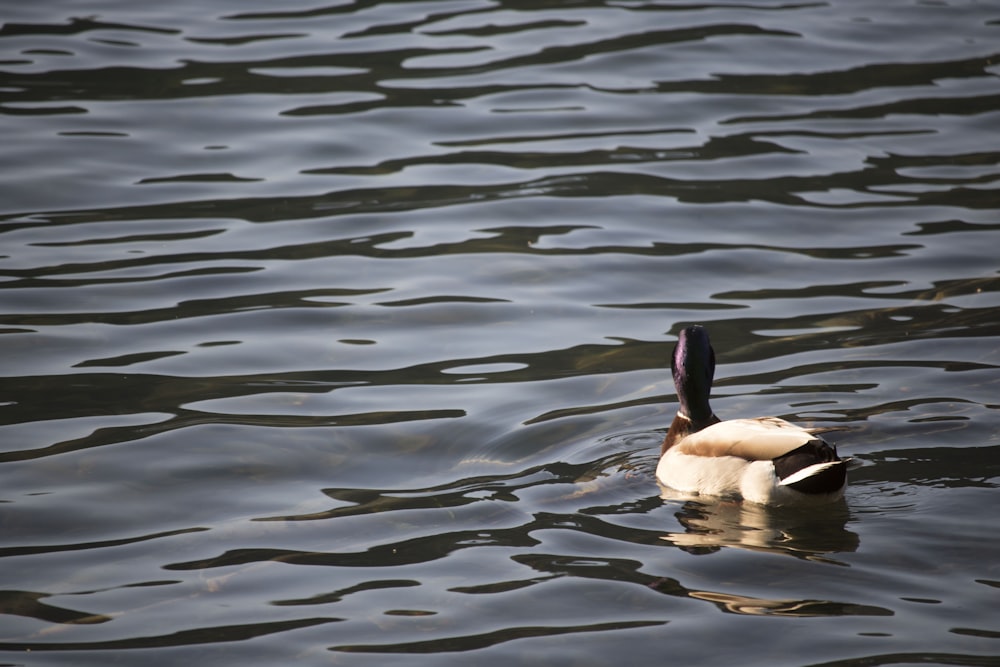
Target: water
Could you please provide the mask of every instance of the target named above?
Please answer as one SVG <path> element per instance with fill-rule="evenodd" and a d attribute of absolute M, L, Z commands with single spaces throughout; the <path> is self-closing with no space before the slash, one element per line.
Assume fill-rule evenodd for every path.
<path fill-rule="evenodd" d="M 1000 280 L 996 249 L 1000 227 L 1000 5 L 962 2 L 811 3 L 437 2 L 247 3 L 6 3 L 0 35 L 0 333 L 0 661 L 4 664 L 420 665 L 645 664 L 751 665 L 1000 664 L 1000 546 L 993 528 L 1000 473 Z M 695 321 L 710 328 L 720 361 L 713 407 L 724 417 L 775 414 L 809 424 L 847 427 L 830 438 L 859 462 L 844 503 L 819 514 L 662 497 L 653 475 L 659 442 L 676 406 L 666 365 L 677 331 Z"/>

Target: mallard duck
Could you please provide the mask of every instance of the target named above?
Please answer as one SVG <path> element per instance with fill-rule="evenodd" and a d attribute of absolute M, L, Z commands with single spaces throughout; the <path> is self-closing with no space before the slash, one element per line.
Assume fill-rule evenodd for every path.
<path fill-rule="evenodd" d="M 835 448 L 818 435 L 823 429 L 804 428 L 777 417 L 720 421 L 710 406 L 709 399 L 715 367 L 715 355 L 706 330 L 697 324 L 682 330 L 673 353 L 671 366 L 679 404 L 679 409 L 663 442 L 656 475 L 660 483 L 679 492 L 739 498 L 756 503 L 781 505 L 812 501 L 831 502 L 842 497 L 847 481 L 848 459 L 840 459 Z"/>

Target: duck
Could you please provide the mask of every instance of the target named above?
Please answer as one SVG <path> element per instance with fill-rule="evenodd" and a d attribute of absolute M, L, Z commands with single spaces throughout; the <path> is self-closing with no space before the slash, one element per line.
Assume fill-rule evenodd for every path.
<path fill-rule="evenodd" d="M 849 458 L 840 458 L 835 447 L 818 435 L 833 429 L 805 428 L 778 417 L 765 417 L 722 420 L 712 410 L 709 399 L 715 370 L 715 353 L 705 327 L 693 324 L 681 330 L 672 355 L 671 366 L 679 407 L 663 441 L 655 477 L 664 486 L 684 494 L 717 496 L 767 505 L 785 505 L 834 502 L 842 498 L 846 487 Z"/>

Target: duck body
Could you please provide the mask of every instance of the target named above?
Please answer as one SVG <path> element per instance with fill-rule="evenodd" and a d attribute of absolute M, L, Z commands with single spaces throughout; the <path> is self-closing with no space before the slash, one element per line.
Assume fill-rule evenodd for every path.
<path fill-rule="evenodd" d="M 846 482 L 846 461 L 839 458 L 834 448 L 812 431 L 775 417 L 721 421 L 686 436 L 676 442 L 663 453 L 657 467 L 657 478 L 663 484 L 680 492 L 738 498 L 757 503 L 780 505 L 810 502 L 832 502 L 842 497 Z"/>
<path fill-rule="evenodd" d="M 757 503 L 778 505 L 831 502 L 841 498 L 847 483 L 848 460 L 839 458 L 835 448 L 817 434 L 823 429 L 806 429 L 776 417 L 767 417 L 721 421 L 709 407 L 709 396 L 715 363 L 707 333 L 701 326 L 692 326 L 682 331 L 672 359 L 672 368 L 680 406 L 662 445 L 656 476 L 661 484 L 684 493 L 729 497 Z"/>

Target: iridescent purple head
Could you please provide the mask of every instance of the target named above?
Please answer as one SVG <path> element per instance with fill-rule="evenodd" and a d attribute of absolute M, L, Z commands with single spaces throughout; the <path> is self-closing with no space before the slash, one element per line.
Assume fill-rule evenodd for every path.
<path fill-rule="evenodd" d="M 692 325 L 681 331 L 672 356 L 671 367 L 680 407 L 679 413 L 691 419 L 696 425 L 712 421 L 713 414 L 709 404 L 709 400 L 715 367 L 715 355 L 706 330 L 701 325 Z"/>

